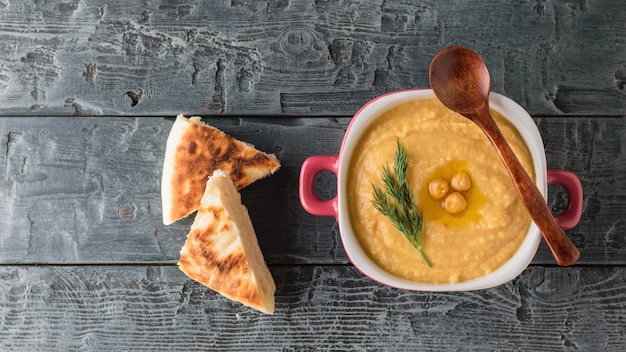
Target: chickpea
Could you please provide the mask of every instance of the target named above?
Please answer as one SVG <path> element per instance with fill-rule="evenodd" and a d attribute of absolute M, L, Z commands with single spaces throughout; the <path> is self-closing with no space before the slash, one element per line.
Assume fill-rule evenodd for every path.
<path fill-rule="evenodd" d="M 446 197 L 442 203 L 442 207 L 450 213 L 455 214 L 459 213 L 465 209 L 467 205 L 467 202 L 464 196 L 459 192 L 453 192 Z"/>
<path fill-rule="evenodd" d="M 448 183 L 444 180 L 440 178 L 439 178 L 432 180 L 429 184 L 428 189 L 430 194 L 433 199 L 438 200 L 443 199 L 447 194 L 449 190 L 449 188 Z"/>
<path fill-rule="evenodd" d="M 469 176 L 466 172 L 462 171 L 455 174 L 454 174 L 451 180 L 451 185 L 454 190 L 461 192 L 469 190 L 471 187 L 471 181 Z"/>

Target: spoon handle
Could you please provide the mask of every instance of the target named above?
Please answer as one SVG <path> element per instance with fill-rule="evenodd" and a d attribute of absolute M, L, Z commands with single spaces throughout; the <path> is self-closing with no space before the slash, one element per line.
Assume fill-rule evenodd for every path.
<path fill-rule="evenodd" d="M 541 232 L 558 265 L 563 266 L 568 266 L 574 264 L 578 259 L 580 255 L 579 251 L 558 225 L 555 220 L 547 203 L 533 181 L 524 169 L 516 156 L 504 138 L 500 130 L 491 116 L 487 107 L 486 109 L 482 109 L 471 117 L 483 130 L 494 146 L 512 178 L 520 196 L 521 200 L 533 220 Z"/>

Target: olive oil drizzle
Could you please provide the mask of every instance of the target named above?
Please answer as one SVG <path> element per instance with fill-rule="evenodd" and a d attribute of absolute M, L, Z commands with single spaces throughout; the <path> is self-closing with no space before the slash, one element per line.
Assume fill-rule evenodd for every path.
<path fill-rule="evenodd" d="M 398 139 L 394 162 L 394 167 L 393 172 L 388 164 L 383 167 L 382 179 L 385 191 L 372 184 L 373 192 L 373 198 L 371 201 L 376 210 L 390 219 L 394 225 L 420 253 L 428 268 L 433 266 L 424 251 L 422 244 L 423 220 L 422 210 L 417 206 L 414 193 L 407 184 L 406 175 L 408 168 L 408 157 L 405 148 Z"/>
<path fill-rule="evenodd" d="M 477 223 L 483 216 L 479 210 L 488 202 L 488 198 L 480 191 L 480 185 L 474 183 L 470 169 L 465 161 L 454 160 L 440 167 L 427 177 L 424 185 L 419 193 L 418 199 L 423 210 L 423 214 L 425 221 L 432 221 L 444 224 L 452 228 L 461 229 L 465 228 L 470 224 Z M 472 185 L 469 190 L 462 192 L 467 201 L 467 205 L 466 209 L 456 214 L 451 214 L 442 207 L 441 200 L 437 200 L 433 199 L 428 190 L 428 184 L 435 179 L 439 179 L 450 180 L 454 174 L 459 171 L 466 171 L 472 180 Z"/>

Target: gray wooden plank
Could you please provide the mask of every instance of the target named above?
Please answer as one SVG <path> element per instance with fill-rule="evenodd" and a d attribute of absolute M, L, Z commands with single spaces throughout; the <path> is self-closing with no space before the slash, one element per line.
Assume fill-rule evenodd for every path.
<path fill-rule="evenodd" d="M 624 125 L 626 119 L 619 118 L 598 123 L 592 119 L 578 118 L 580 119 L 536 119 L 540 131 L 545 145 L 548 167 L 565 169 L 575 172 L 580 179 L 583 187 L 584 201 L 582 219 L 577 227 L 566 232 L 581 251 L 582 263 L 589 259 L 594 263 L 601 264 L 612 262 L 610 258 L 615 258 L 622 265 L 626 260 L 626 129 Z M 553 210 L 564 209 L 567 199 L 562 193 L 557 191 L 549 199 Z M 542 245 L 537 255 L 540 263 L 549 263 L 550 257 L 547 246 Z"/>
<path fill-rule="evenodd" d="M 175 263 L 193 218 L 166 227 L 161 223 L 160 180 L 165 141 L 173 118 L 31 118 L 0 118 L 0 263 Z M 314 118 L 275 118 L 255 119 L 216 118 L 205 120 L 236 137 L 256 145 L 260 149 L 277 155 L 283 165 L 276 174 L 243 190 L 242 197 L 250 212 L 263 250 L 269 262 L 275 264 L 304 263 L 348 263 L 334 219 L 313 216 L 302 210 L 297 193 L 299 169 L 306 157 L 317 154 L 337 154 L 348 119 Z M 548 167 L 571 170 L 580 176 L 585 194 L 582 220 L 577 227 L 567 232 L 582 252 L 581 264 L 626 264 L 626 221 L 626 150 L 623 137 L 626 133 L 626 118 L 603 118 L 591 119 L 567 117 L 536 119 L 546 147 Z M 333 197 L 335 184 L 333 176 L 327 174 L 317 183 L 321 197 Z M 555 211 L 561 210 L 566 199 L 557 188 L 551 192 L 550 203 Z M 553 260 L 543 244 L 533 263 L 552 264 Z"/>
<path fill-rule="evenodd" d="M 0 349 L 8 351 L 92 350 L 101 351 L 180 351 L 184 350 L 255 351 L 305 351 L 309 350 L 358 351 L 413 351 L 417 350 L 476 351 L 494 350 L 511 351 L 527 350 L 538 351 L 572 350 L 593 351 L 622 351 L 626 341 L 623 327 L 626 317 L 626 271 L 624 267 L 540 268 L 533 267 L 525 271 L 518 279 L 493 289 L 460 293 L 424 293 L 403 291 L 381 286 L 364 277 L 350 266 L 327 266 L 271 267 L 277 286 L 275 316 L 264 315 L 235 303 L 188 279 L 175 266 L 61 266 L 1 266 L 0 271 Z"/>
<path fill-rule="evenodd" d="M 352 114 L 371 97 L 393 90 L 428 86 L 428 65 L 436 52 L 447 45 L 466 44 L 484 56 L 493 76 L 493 89 L 518 101 L 534 115 L 625 115 L 626 57 L 623 21 L 626 11 L 622 0 L 557 1 L 536 3 L 500 0 L 487 3 L 452 0 L 423 2 L 358 0 L 332 1 L 183 1 L 99 0 L 86 2 L 53 0 L 44 2 L 1 2 L 0 20 L 0 115 L 80 115 L 115 116 L 174 115 L 180 112 L 198 114 L 343 116 Z"/>
<path fill-rule="evenodd" d="M 2 172 L 0 178 L 0 263 L 66 263 L 175 262 L 193 218 L 189 218 L 167 227 L 162 224 L 161 214 L 160 181 L 165 142 L 174 119 L 136 118 L 0 118 L 0 163 Z M 209 123 L 269 153 L 275 153 L 282 162 L 282 168 L 272 177 L 259 181 L 242 192 L 243 200 L 248 207 L 262 246 L 270 262 L 348 262 L 339 243 L 333 219 L 308 216 L 300 206 L 297 191 L 300 164 L 312 153 L 337 151 L 347 120 L 319 119 L 204 119 Z M 307 141 L 301 136 L 315 136 Z"/>

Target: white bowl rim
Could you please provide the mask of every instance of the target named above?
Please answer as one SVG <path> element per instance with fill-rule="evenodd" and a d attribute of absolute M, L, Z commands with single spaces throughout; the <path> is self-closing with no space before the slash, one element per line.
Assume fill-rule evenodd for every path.
<path fill-rule="evenodd" d="M 347 175 L 351 155 L 346 155 L 347 151 L 355 145 L 364 129 L 378 116 L 392 107 L 415 100 L 435 98 L 432 89 L 411 89 L 392 92 L 376 97 L 363 106 L 354 116 L 345 133 L 339 155 L 339 165 L 337 174 L 338 220 L 341 239 L 349 259 L 360 272 L 381 284 L 401 289 L 417 291 L 466 291 L 484 289 L 501 285 L 515 278 L 525 270 L 536 254 L 541 238 L 541 233 L 532 221 L 525 239 L 514 256 L 494 272 L 482 277 L 458 283 L 437 284 L 416 282 L 398 277 L 381 268 L 367 255 L 356 238 L 351 227 L 347 202 L 340 189 L 346 189 L 348 180 Z M 533 160 L 536 183 L 543 197 L 547 198 L 547 165 L 542 138 L 536 125 L 526 110 L 512 100 L 498 93 L 490 92 L 490 107 L 501 114 L 515 126 L 527 145 Z"/>

